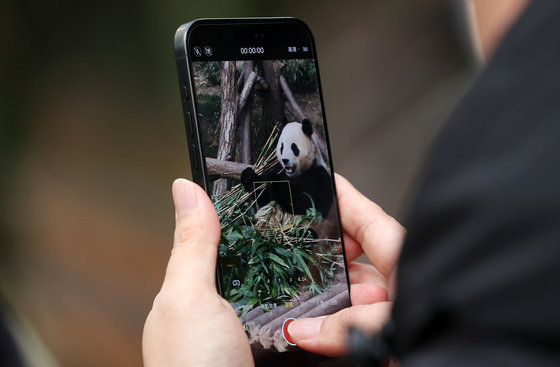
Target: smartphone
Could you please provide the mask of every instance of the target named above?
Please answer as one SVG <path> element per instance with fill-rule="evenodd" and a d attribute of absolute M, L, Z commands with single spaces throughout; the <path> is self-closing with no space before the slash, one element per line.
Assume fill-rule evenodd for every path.
<path fill-rule="evenodd" d="M 315 317 L 333 313 L 350 305 L 349 284 L 325 117 L 314 40 L 309 29 L 302 21 L 292 18 L 248 18 L 244 19 L 201 19 L 179 26 L 175 36 L 175 51 L 193 180 L 206 189 L 219 215 L 222 229 L 217 270 L 217 286 L 221 295 L 233 306 L 247 333 L 257 366 L 292 365 L 338 365 L 335 360 L 305 352 L 297 347 L 286 331 L 290 321 L 304 317 Z"/>

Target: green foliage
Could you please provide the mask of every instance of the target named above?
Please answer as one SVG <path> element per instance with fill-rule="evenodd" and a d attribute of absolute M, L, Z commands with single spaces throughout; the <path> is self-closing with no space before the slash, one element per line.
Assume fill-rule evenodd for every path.
<path fill-rule="evenodd" d="M 310 59 L 308 60 L 295 59 L 291 60 L 285 60 L 282 70 L 282 74 L 294 92 L 299 91 L 303 92 L 316 91 L 317 87 L 316 82 L 317 75 L 315 63 Z"/>
<path fill-rule="evenodd" d="M 220 85 L 220 65 L 218 61 L 210 61 L 205 63 L 201 70 L 201 74 L 205 77 L 209 85 Z"/>
<path fill-rule="evenodd" d="M 222 234 L 219 247 L 220 258 L 223 266 L 222 277 L 225 288 L 225 298 L 235 304 L 242 314 L 261 304 L 283 303 L 308 290 L 315 294 L 322 293 L 328 286 L 328 280 L 332 279 L 336 265 L 333 254 L 329 252 L 328 242 L 315 238 L 308 227 L 316 220 L 320 220 L 321 216 L 314 208 L 310 208 L 304 216 L 291 216 L 285 221 L 280 223 L 270 218 L 277 215 L 273 206 L 266 206 L 254 216 L 251 199 L 243 200 L 247 193 L 238 189 L 238 193 L 225 200 L 218 201 L 217 207 L 222 225 Z M 240 280 L 240 286 L 233 286 L 233 280 Z M 223 210 L 226 207 L 234 210 Z"/>
<path fill-rule="evenodd" d="M 201 135 L 203 140 L 204 152 L 206 156 L 213 157 L 217 156 L 218 145 L 220 108 L 221 108 L 221 97 L 213 94 L 201 94 L 197 96 L 199 121 L 201 130 L 208 132 Z"/>

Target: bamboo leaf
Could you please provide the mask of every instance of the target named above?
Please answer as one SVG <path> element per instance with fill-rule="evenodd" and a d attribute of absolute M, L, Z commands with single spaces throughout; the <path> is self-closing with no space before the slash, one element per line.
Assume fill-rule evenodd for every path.
<path fill-rule="evenodd" d="M 289 267 L 285 262 L 276 255 L 271 253 L 269 253 L 268 256 L 268 258 L 274 261 L 280 265 L 287 268 Z"/>
<path fill-rule="evenodd" d="M 309 268 L 304 260 L 303 260 L 302 256 L 297 256 L 297 260 L 299 265 L 303 270 L 310 280 L 313 280 L 313 277 L 311 273 Z M 303 252 L 299 251 L 298 250 L 299 254 L 297 255 L 305 255 Z"/>

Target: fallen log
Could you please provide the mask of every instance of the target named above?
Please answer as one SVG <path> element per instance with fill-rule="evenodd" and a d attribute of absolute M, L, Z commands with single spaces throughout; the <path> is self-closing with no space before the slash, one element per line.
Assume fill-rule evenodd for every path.
<path fill-rule="evenodd" d="M 348 297 L 347 284 L 336 284 L 333 287 L 301 304 L 293 309 L 272 320 L 268 323 L 264 325 L 259 325 L 252 323 L 248 323 L 249 327 L 250 339 L 253 341 L 258 341 L 265 349 L 269 349 L 276 344 L 282 345 L 282 343 L 275 342 L 274 337 L 275 332 L 281 329 L 283 322 L 289 318 L 298 318 L 314 309 L 314 308 L 319 307 L 335 297 L 342 293 Z M 335 312 L 341 308 L 341 306 L 334 305 L 327 310 L 328 311 Z M 284 340 L 284 351 L 287 346 Z"/>
<path fill-rule="evenodd" d="M 297 298 L 294 298 L 289 301 L 289 308 L 285 304 L 281 305 L 274 308 L 270 311 L 266 312 L 260 307 L 257 308 L 249 312 L 239 319 L 244 323 L 251 322 L 255 325 L 263 325 L 280 316 L 285 313 L 286 313 L 299 306 L 303 303 L 310 299 L 312 296 L 310 292 L 306 291 Z"/>
<path fill-rule="evenodd" d="M 234 179 L 239 181 L 243 170 L 247 168 L 252 166 L 248 164 L 238 163 L 239 162 L 226 161 L 213 158 L 206 157 L 207 173 L 209 175 L 218 175 L 223 178 L 227 178 Z"/>
<path fill-rule="evenodd" d="M 296 298 L 293 298 L 289 301 L 290 307 L 283 305 L 278 306 L 267 312 L 261 307 L 255 308 L 239 318 L 243 324 L 250 322 L 254 325 L 264 325 L 276 318 L 298 307 L 305 302 L 312 298 L 311 292 L 307 291 Z M 334 278 L 334 283 L 346 284 L 346 274 L 343 267 L 337 267 Z M 338 263 L 342 263 L 343 259 L 342 255 L 337 255 L 335 261 Z"/>
<path fill-rule="evenodd" d="M 348 294 L 349 293 L 345 290 L 330 299 L 325 301 L 319 306 L 314 308 L 308 312 L 300 316 L 300 318 L 316 317 L 331 314 L 343 308 L 349 307 L 350 305 Z M 283 337 L 283 332 L 281 329 L 282 323 L 279 328 L 275 330 L 271 338 L 272 342 L 277 350 L 281 352 L 286 350 L 289 347 Z"/>

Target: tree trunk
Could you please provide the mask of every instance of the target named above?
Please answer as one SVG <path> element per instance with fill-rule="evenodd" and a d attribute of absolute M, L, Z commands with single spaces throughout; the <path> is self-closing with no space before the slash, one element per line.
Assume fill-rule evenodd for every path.
<path fill-rule="evenodd" d="M 251 93 L 247 100 L 246 108 L 241 112 L 240 117 L 240 133 L 241 155 L 241 162 L 247 164 L 251 164 L 251 136 L 252 114 L 253 97 Z"/>
<path fill-rule="evenodd" d="M 240 96 L 238 109 L 239 107 L 240 134 L 241 162 L 247 164 L 251 164 L 251 138 L 252 116 L 253 94 L 253 85 L 255 82 L 257 75 L 253 70 L 254 68 L 254 61 L 245 61 L 243 72 L 243 87 Z"/>
<path fill-rule="evenodd" d="M 234 61 L 225 61 L 220 63 L 221 92 L 221 108 L 219 134 L 219 141 L 217 159 L 224 161 L 231 161 L 234 153 L 235 145 L 236 120 L 237 110 L 235 83 L 235 77 L 236 67 Z M 221 179 L 214 181 L 213 195 L 220 195 L 229 189 L 230 183 L 227 179 Z"/>
<path fill-rule="evenodd" d="M 223 178 L 233 179 L 239 181 L 243 170 L 249 167 L 253 167 L 250 165 L 236 162 L 224 161 L 208 157 L 206 157 L 206 166 L 208 175 L 218 175 Z"/>
<path fill-rule="evenodd" d="M 262 63 L 263 76 L 269 86 L 268 91 L 262 94 L 263 104 L 263 122 L 267 128 L 267 132 L 277 123 L 283 123 L 285 118 L 281 92 L 281 87 L 279 82 L 280 70 L 280 63 L 275 61 L 265 60 Z"/>

